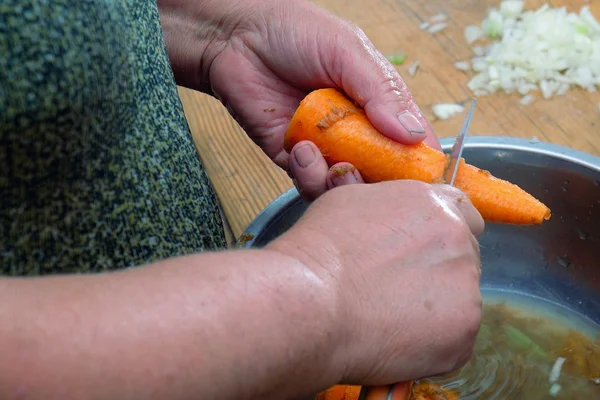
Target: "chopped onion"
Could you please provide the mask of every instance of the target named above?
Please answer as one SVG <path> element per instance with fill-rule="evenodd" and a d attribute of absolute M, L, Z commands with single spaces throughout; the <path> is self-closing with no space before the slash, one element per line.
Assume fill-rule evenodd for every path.
<path fill-rule="evenodd" d="M 532 84 L 527 83 L 523 84 L 518 87 L 518 91 L 521 95 L 525 95 L 529 93 L 530 91 L 539 89 L 538 88 L 538 86 L 533 84 Z"/>
<path fill-rule="evenodd" d="M 549 395 L 553 397 L 556 397 L 560 391 L 561 390 L 561 386 L 560 385 L 555 383 L 554 385 L 553 383 L 549 390 Z"/>
<path fill-rule="evenodd" d="M 482 23 L 482 29 L 485 35 L 492 39 L 500 36 L 503 30 L 503 16 L 493 7 L 489 12 L 487 17 Z"/>
<path fill-rule="evenodd" d="M 454 65 L 456 69 L 463 71 L 468 71 L 470 68 L 470 63 L 467 61 L 459 61 L 454 64 Z"/>
<path fill-rule="evenodd" d="M 479 26 L 473 25 L 468 25 L 464 30 L 464 34 L 466 42 L 470 45 L 474 42 L 478 40 L 483 36 L 483 32 L 481 28 Z"/>
<path fill-rule="evenodd" d="M 540 90 L 543 98 L 547 99 L 566 94 L 571 87 L 577 86 L 589 92 L 595 92 L 600 82 L 600 23 L 594 18 L 588 6 L 582 7 L 579 12 L 568 12 L 565 7 L 551 7 L 546 4 L 537 9 L 524 11 L 524 2 L 520 0 L 503 0 L 497 8 L 491 8 L 483 21 L 478 25 L 468 25 L 464 31 L 465 40 L 473 52 L 470 62 L 474 74 L 467 85 L 472 92 L 492 94 L 497 91 L 503 91 L 507 93 L 517 92 L 523 96 L 534 90 Z M 483 35 L 492 40 L 485 46 L 471 46 Z"/>
<path fill-rule="evenodd" d="M 534 100 L 534 98 L 532 95 L 528 94 L 528 95 L 523 96 L 520 101 L 520 104 L 525 105 L 525 106 L 528 105 L 532 104 Z"/>
<path fill-rule="evenodd" d="M 488 64 L 485 59 L 481 58 L 474 58 L 471 60 L 472 68 L 474 71 L 479 72 L 487 70 Z"/>
<path fill-rule="evenodd" d="M 486 50 L 485 47 L 481 46 L 474 46 L 470 49 L 472 50 L 474 55 L 480 57 L 485 55 L 486 54 Z"/>
<path fill-rule="evenodd" d="M 459 104 L 449 103 L 443 103 L 441 104 L 437 104 L 432 107 L 432 110 L 435 116 L 439 119 L 444 120 L 449 118 L 456 114 L 461 113 L 465 108 Z"/>
<path fill-rule="evenodd" d="M 566 360 L 566 358 L 562 357 L 558 357 L 552 367 L 549 376 L 549 382 L 551 383 L 555 383 L 558 379 L 560 376 L 561 370 L 563 365 Z"/>
<path fill-rule="evenodd" d="M 439 13 L 430 18 L 429 22 L 434 23 L 445 21 L 447 18 L 446 14 L 442 13 Z"/>
<path fill-rule="evenodd" d="M 447 27 L 447 24 L 442 22 L 441 22 L 433 25 L 428 28 L 428 32 L 431 34 L 434 34 L 441 31 Z"/>
<path fill-rule="evenodd" d="M 411 77 L 415 75 L 416 72 L 420 65 L 420 63 L 419 61 L 415 61 L 408 69 L 408 72 Z"/>
<path fill-rule="evenodd" d="M 509 18 L 514 18 L 521 14 L 523 10 L 524 6 L 524 1 L 520 0 L 506 0 L 501 2 L 500 7 L 500 12 L 504 17 Z"/>

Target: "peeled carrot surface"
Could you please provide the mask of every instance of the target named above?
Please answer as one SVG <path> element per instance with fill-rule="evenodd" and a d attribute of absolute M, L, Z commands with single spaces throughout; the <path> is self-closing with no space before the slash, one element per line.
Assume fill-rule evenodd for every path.
<path fill-rule="evenodd" d="M 294 145 L 303 140 L 311 141 L 320 149 L 329 166 L 342 162 L 348 162 L 354 165 L 367 183 L 404 179 L 418 180 L 428 183 L 443 183 L 443 174 L 449 156 L 423 142 L 415 145 L 404 145 L 390 139 L 378 132 L 367 118 L 363 109 L 356 105 L 347 97 L 336 89 L 327 88 L 313 91 L 302 100 L 291 121 L 284 142 L 285 151 L 290 152 Z M 540 224 L 551 217 L 550 209 L 530 194 L 516 185 L 493 176 L 488 172 L 466 163 L 461 159 L 454 185 L 464 192 L 480 213 L 485 221 L 521 225 Z"/>

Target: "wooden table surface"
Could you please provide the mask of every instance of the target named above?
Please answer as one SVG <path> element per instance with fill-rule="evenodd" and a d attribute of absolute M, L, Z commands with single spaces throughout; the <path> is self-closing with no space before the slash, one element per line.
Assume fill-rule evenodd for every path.
<path fill-rule="evenodd" d="M 447 120 L 436 120 L 431 110 L 433 104 L 445 102 L 464 102 L 472 96 L 466 85 L 472 74 L 455 70 L 453 63 L 473 57 L 462 35 L 465 25 L 479 23 L 485 16 L 489 8 L 498 5 L 498 0 L 317 0 L 320 6 L 359 25 L 384 55 L 404 51 L 408 56 L 404 64 L 397 67 L 415 98 L 440 138 L 456 135 L 464 118 L 464 113 Z M 280 194 L 293 186 L 289 177 L 275 166 L 247 137 L 221 104 L 213 98 L 180 87 L 180 94 L 197 148 L 218 194 L 227 220 L 231 240 L 237 238 L 260 211 Z M 478 98 L 478 105 L 471 126 L 470 135 L 498 135 L 531 138 L 566 146 L 600 156 L 600 137 L 597 131 L 600 121 L 598 106 L 600 93 L 591 93 L 573 88 L 565 95 L 544 101 L 537 92 L 535 102 L 527 106 L 520 105 L 518 95 L 495 94 Z M 526 0 L 526 9 L 548 3 L 553 6 L 566 6 L 569 10 L 578 11 L 583 4 L 589 5 L 596 18 L 600 20 L 600 0 L 557 0 L 546 2 L 538 0 Z M 438 13 L 447 14 L 448 27 L 440 33 L 432 35 L 418 28 L 420 24 Z M 415 77 L 409 77 L 408 68 L 417 59 L 421 64 Z"/>

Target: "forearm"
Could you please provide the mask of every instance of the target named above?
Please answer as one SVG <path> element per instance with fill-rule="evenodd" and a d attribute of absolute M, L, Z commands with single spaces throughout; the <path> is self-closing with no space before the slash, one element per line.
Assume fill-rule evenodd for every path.
<path fill-rule="evenodd" d="M 0 280 L 0 398 L 47 399 L 79 398 L 94 399 L 185 399 L 190 398 L 217 399 L 286 399 L 293 393 L 310 393 L 337 382 L 329 367 L 334 349 L 334 304 L 324 283 L 301 263 L 276 252 L 257 250 L 196 255 L 120 272 L 93 276 L 71 276 Z"/>

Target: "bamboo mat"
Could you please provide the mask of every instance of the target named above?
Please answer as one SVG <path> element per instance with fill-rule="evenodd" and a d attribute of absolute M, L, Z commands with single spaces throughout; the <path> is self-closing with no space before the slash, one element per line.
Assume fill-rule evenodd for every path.
<path fill-rule="evenodd" d="M 466 25 L 480 22 L 485 16 L 489 7 L 497 5 L 499 1 L 453 0 L 368 0 L 320 0 L 315 3 L 342 17 L 349 19 L 361 27 L 378 48 L 385 54 L 403 51 L 408 57 L 404 64 L 397 67 L 424 113 L 440 138 L 456 135 L 464 118 L 464 113 L 448 120 L 435 120 L 431 110 L 432 104 L 467 101 L 472 96 L 466 87 L 470 76 L 454 68 L 454 62 L 469 59 L 472 55 L 464 40 L 463 30 Z M 199 154 L 207 169 L 223 207 L 232 239 L 238 237 L 257 214 L 269 203 L 293 185 L 286 173 L 277 168 L 248 138 L 219 102 L 203 94 L 180 88 L 180 94 Z M 536 93 L 536 102 L 527 106 L 521 106 L 517 95 L 496 94 L 478 98 L 478 107 L 471 124 L 470 135 L 497 135 L 531 138 L 566 146 L 600 156 L 600 137 L 597 131 L 600 121 L 600 115 L 597 105 L 600 101 L 600 94 L 571 89 L 566 95 L 543 101 Z M 419 28 L 420 23 L 439 13 L 446 13 L 448 28 L 432 36 Z M 600 0 L 582 0 L 558 1 L 546 2 L 553 6 L 564 6 L 576 12 L 583 4 L 588 4 L 596 17 L 600 20 Z M 407 70 L 414 61 L 419 61 L 420 67 L 415 77 L 410 77 Z M 538 6 L 544 3 L 538 0 L 525 1 L 527 6 Z"/>

